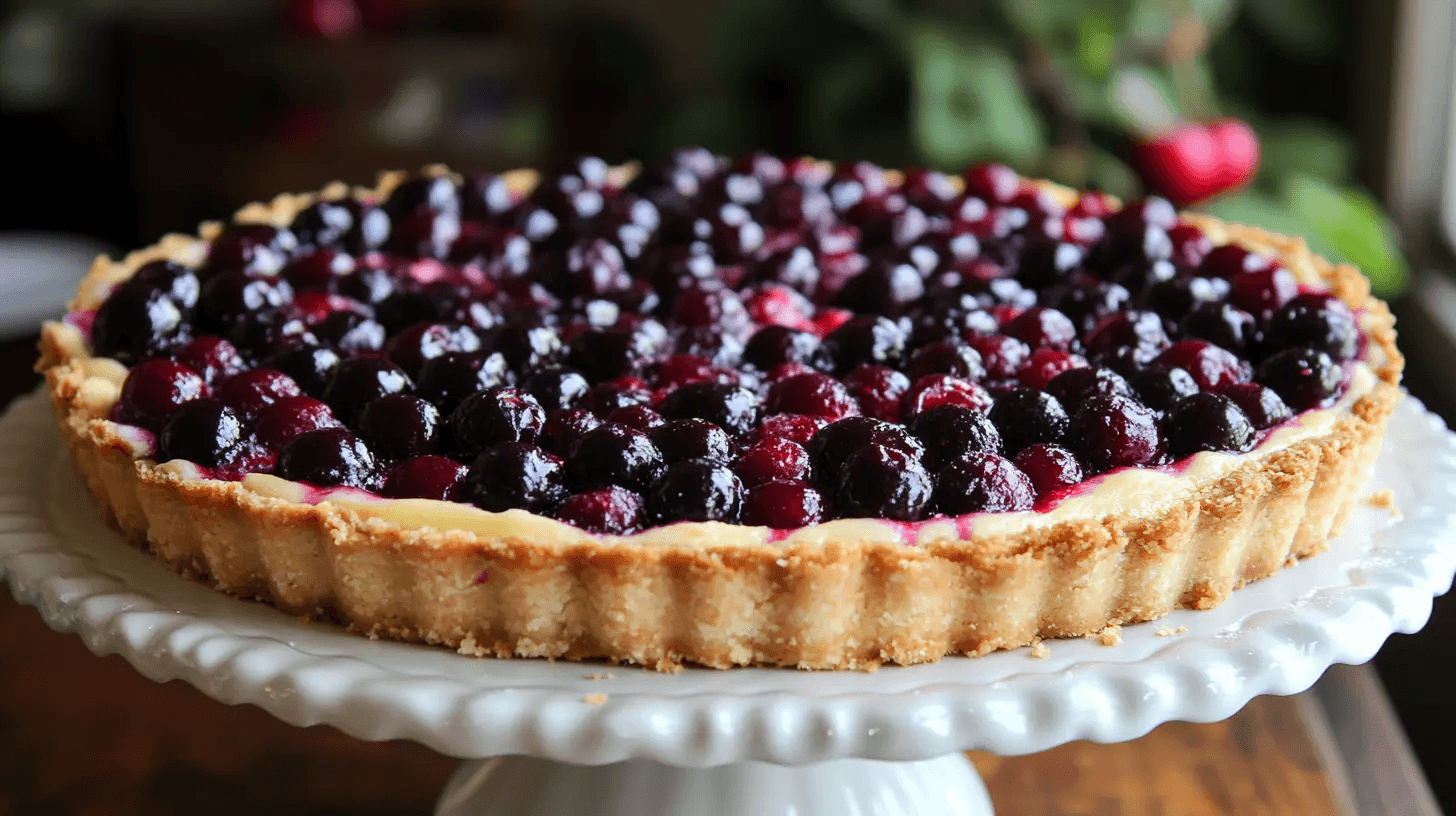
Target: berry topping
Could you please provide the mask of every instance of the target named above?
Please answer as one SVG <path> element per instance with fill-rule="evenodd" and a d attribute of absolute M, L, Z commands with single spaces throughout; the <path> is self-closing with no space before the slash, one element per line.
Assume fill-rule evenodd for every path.
<path fill-rule="evenodd" d="M 375 485 L 377 468 L 375 458 L 364 442 L 351 432 L 342 428 L 326 428 L 305 433 L 297 437 L 283 448 L 277 463 L 277 475 L 288 480 L 303 482 L 320 487 L 349 487 L 368 490 Z"/>
<path fill-rule="evenodd" d="M 1250 380 L 1250 366 L 1231 352 L 1203 340 L 1185 340 L 1174 344 L 1156 358 L 1156 363 L 1160 366 L 1181 368 L 1189 372 L 1200 389 L 1207 391 L 1218 391 L 1237 382 Z"/>
<path fill-rule="evenodd" d="M 1166 429 L 1169 450 L 1176 458 L 1202 451 L 1218 451 L 1245 452 L 1255 445 L 1255 429 L 1248 418 L 1235 402 L 1220 394 L 1200 393 L 1183 398 L 1169 411 Z"/>
<path fill-rule="evenodd" d="M 813 372 L 800 374 L 777 381 L 770 387 L 765 404 L 766 410 L 773 414 L 789 413 L 823 417 L 831 421 L 859 413 L 859 407 L 844 384 L 825 374 Z"/>
<path fill-rule="evenodd" d="M 588 432 L 581 437 L 566 464 L 565 475 L 567 483 L 573 490 L 580 491 L 616 485 L 642 494 L 656 482 L 664 466 L 663 454 L 642 431 L 614 423 L 606 423 Z"/>
<path fill-rule="evenodd" d="M 939 471 L 933 497 L 935 507 L 939 512 L 952 516 L 982 512 L 1017 511 L 1030 509 L 1035 499 L 1035 490 L 1030 479 L 1012 463 L 994 453 L 972 452 L 950 462 Z"/>
<path fill-rule="evenodd" d="M 509 384 L 515 378 L 507 367 L 505 357 L 498 352 L 488 353 L 447 352 L 426 362 L 421 371 L 416 391 L 419 396 L 438 406 L 443 413 L 450 413 L 465 399 L 477 392 Z"/>
<path fill-rule="evenodd" d="M 767 417 L 760 426 L 743 436 L 744 446 L 750 446 L 769 438 L 782 438 L 807 447 L 816 434 L 828 424 L 827 420 L 821 417 L 787 414 L 781 414 Z"/>
<path fill-rule="evenodd" d="M 1309 348 L 1326 353 L 1337 362 L 1352 359 L 1357 351 L 1358 333 L 1353 315 L 1344 302 L 1327 295 L 1308 294 L 1296 297 L 1274 314 L 1265 332 L 1265 344 L 1272 349 Z"/>
<path fill-rule="evenodd" d="M 746 486 L 753 487 L 771 481 L 809 481 L 812 471 L 809 454 L 801 444 L 779 437 L 769 437 L 743 450 L 734 464 L 734 469 Z"/>
<path fill-rule="evenodd" d="M 404 371 L 389 361 L 375 358 L 363 357 L 345 360 L 336 367 L 322 398 L 347 426 L 355 426 L 361 413 L 373 401 L 387 395 L 407 393 L 413 391 L 413 383 Z"/>
<path fill-rule="evenodd" d="M 1027 447 L 1041 443 L 1062 443 L 1071 420 L 1063 404 L 1051 394 L 1027 388 L 1013 388 L 999 397 L 989 413 L 989 419 L 998 430 L 1005 452 L 1013 454 Z"/>
<path fill-rule="evenodd" d="M 932 487 L 931 478 L 917 457 L 893 446 L 872 443 L 859 449 L 844 462 L 837 481 L 836 502 L 842 516 L 850 518 L 884 518 L 901 521 L 917 521 L 925 516 L 931 499 Z"/>
<path fill-rule="evenodd" d="M 685 385 L 669 393 L 662 405 L 662 415 L 668 418 L 697 418 L 709 421 L 736 436 L 744 434 L 757 424 L 759 416 L 758 398 L 749 390 L 732 385 L 707 382 L 699 382 Z"/>
<path fill-rule="evenodd" d="M 377 454 L 390 459 L 406 459 L 420 456 L 434 452 L 440 419 L 439 409 L 419 397 L 406 394 L 392 394 L 380 398 L 369 404 L 361 414 L 358 430 L 360 436 Z"/>
<path fill-rule="evenodd" d="M 467 326 L 436 323 L 422 323 L 403 330 L 390 338 L 385 348 L 388 357 L 412 378 L 418 378 L 427 362 L 450 352 L 474 352 L 480 348 L 480 341 L 475 331 Z"/>
<path fill-rule="evenodd" d="M 534 442 L 545 422 L 545 413 L 535 399 L 525 392 L 511 388 L 492 388 L 473 395 L 462 402 L 451 414 L 446 423 L 450 447 L 464 459 L 474 459 L 487 447 L 504 442 Z"/>
<path fill-rule="evenodd" d="M 1256 378 L 1258 382 L 1274 390 L 1292 410 L 1300 412 L 1325 406 L 1334 401 L 1343 380 L 1343 370 L 1327 352 L 1306 348 L 1291 348 L 1273 355 L 1260 364 Z"/>
<path fill-rule="evenodd" d="M 1150 409 L 1126 397 L 1098 395 L 1087 399 L 1071 418 L 1067 440 L 1094 474 L 1118 468 L 1148 464 L 1156 458 L 1162 441 L 1155 416 Z"/>
<path fill-rule="evenodd" d="M 474 463 L 458 489 L 461 498 L 487 511 L 498 512 L 514 509 L 521 509 L 539 513 L 549 510 L 566 497 L 567 493 L 563 483 L 563 466 L 560 458 L 531 444 L 523 442 L 500 442 L 485 450 Z"/>
<path fill-rule="evenodd" d="M 719 427 L 701 419 L 689 418 L 668 421 L 650 431 L 650 439 L 661 453 L 664 462 L 669 464 L 688 459 L 700 459 L 726 465 L 731 461 L 734 447 L 731 438 Z"/>
<path fill-rule="evenodd" d="M 206 399 L 189 402 L 177 409 L 165 423 L 158 438 L 158 461 L 178 459 L 186 460 L 205 467 L 219 467 L 227 462 L 243 439 L 243 424 L 237 413 L 217 400 Z"/>
<path fill-rule="evenodd" d="M 984 388 L 968 380 L 943 374 L 930 374 L 915 380 L 901 399 L 901 416 L 908 421 L 925 411 L 941 405 L 958 405 L 984 412 L 990 409 L 993 399 Z"/>
<path fill-rule="evenodd" d="M 899 421 L 903 396 L 912 383 L 906 375 L 896 370 L 876 365 L 861 365 L 844 377 L 843 382 L 850 396 L 857 404 L 863 415 L 890 422 Z"/>
<path fill-rule="evenodd" d="M 902 426 L 866 417 L 849 417 L 826 426 L 815 435 L 808 446 L 814 473 L 822 480 L 832 483 L 838 478 L 846 461 L 859 450 L 873 444 L 889 447 L 905 452 L 918 461 L 924 455 L 924 446 Z"/>
<path fill-rule="evenodd" d="M 175 299 L 158 290 L 133 281 L 118 287 L 98 311 L 92 326 L 92 347 L 97 355 L 115 358 L 125 364 L 132 364 L 153 354 L 164 351 L 178 342 L 184 327 L 184 312 Z"/>
<path fill-rule="evenodd" d="M 568 458 L 574 453 L 576 445 L 585 434 L 600 425 L 602 421 L 589 411 L 582 409 L 556 410 L 548 415 L 538 437 L 538 442 L 543 448 L 564 458 Z"/>
<path fill-rule="evenodd" d="M 1075 456 L 1068 450 L 1060 446 L 1042 443 L 1027 447 L 1013 458 L 1012 463 L 1028 477 L 1039 496 L 1076 485 L 1083 480 L 1083 472 Z"/>
<path fill-rule="evenodd" d="M 130 371 L 122 387 L 114 418 L 119 422 L 155 431 L 159 430 L 170 414 L 184 404 L 209 395 L 209 390 L 202 377 L 191 369 L 166 359 L 153 359 L 142 363 Z"/>
<path fill-rule="evenodd" d="M 380 493 L 388 498 L 403 499 L 429 499 L 447 501 L 455 501 L 457 487 L 469 471 L 466 467 L 446 457 L 435 455 L 427 455 L 399 462 L 386 473 Z"/>
<path fill-rule="evenodd" d="M 776 480 L 763 483 L 750 488 L 743 504 L 743 524 L 781 529 L 795 529 L 819 523 L 826 517 L 825 501 L 817 489 L 801 481 Z"/>
<path fill-rule="evenodd" d="M 1272 389 L 1256 383 L 1240 383 L 1225 389 L 1222 394 L 1236 403 L 1257 430 L 1266 430 L 1282 423 L 1293 415 L 1283 399 Z"/>
<path fill-rule="evenodd" d="M 316 430 L 341 427 L 330 408 L 323 402 L 307 396 L 283 396 L 259 411 L 255 425 L 255 434 L 259 442 L 270 448 L 280 450 L 295 438 L 305 433 Z"/>
<path fill-rule="evenodd" d="M 909 425 L 909 430 L 924 446 L 923 458 L 927 466 L 933 468 L 975 452 L 999 453 L 1002 446 L 1001 436 L 993 422 L 980 412 L 958 405 L 941 405 L 919 414 Z"/>
<path fill-rule="evenodd" d="M 675 464 L 668 468 L 649 497 L 648 505 L 651 518 L 657 525 L 681 521 L 717 521 L 737 523 L 740 519 L 744 495 L 743 484 L 735 474 L 725 466 L 702 460 L 686 460 Z"/>
<path fill-rule="evenodd" d="M 1122 376 L 1106 368 L 1079 368 L 1066 371 L 1053 378 L 1047 386 L 1046 393 L 1056 398 L 1067 411 L 1074 413 L 1088 398 L 1099 395 L 1133 397 L 1133 390 Z"/>
<path fill-rule="evenodd" d="M 551 513 L 556 519 L 593 533 L 612 535 L 626 535 L 637 531 L 646 525 L 644 503 L 639 495 L 623 488 L 613 486 L 570 496 Z"/>
<path fill-rule="evenodd" d="M 177 350 L 173 357 L 175 361 L 199 374 L 209 386 L 214 386 L 226 379 L 243 371 L 246 366 L 245 362 L 235 347 L 225 339 L 213 336 L 203 336 L 193 340 Z"/>
<path fill-rule="evenodd" d="M 1183 398 L 1199 392 L 1198 386 L 1191 375 L 1185 369 L 1174 367 L 1153 367 L 1138 373 L 1131 379 L 1131 384 L 1140 401 L 1155 411 L 1165 413 Z M 1242 384 L 1229 385 L 1230 389 L 1240 388 Z"/>

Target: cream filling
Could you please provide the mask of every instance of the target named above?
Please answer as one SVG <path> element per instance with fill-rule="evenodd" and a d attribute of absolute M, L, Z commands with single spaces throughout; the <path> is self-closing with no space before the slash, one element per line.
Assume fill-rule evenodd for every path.
<path fill-rule="evenodd" d="M 1048 511 L 1001 512 L 905 524 L 876 519 L 841 519 L 810 526 L 778 539 L 770 528 L 710 522 L 671 524 L 627 536 L 597 536 L 570 525 L 520 510 L 495 513 L 460 503 L 423 499 L 387 499 L 352 489 L 318 490 L 268 474 L 246 474 L 240 485 L 258 495 L 290 502 L 330 505 L 411 530 L 460 530 L 484 539 L 545 538 L 567 544 L 589 541 L 627 541 L 639 545 L 779 544 L 784 546 L 822 544 L 835 540 L 883 541 L 917 544 L 1010 533 L 1031 527 L 1132 512 L 1139 516 L 1188 498 L 1194 483 L 1206 484 L 1225 475 L 1250 457 L 1266 455 L 1327 431 L 1342 417 L 1349 414 L 1355 401 L 1372 390 L 1378 381 L 1372 370 L 1385 362 L 1378 346 L 1370 345 L 1368 359 L 1354 364 L 1348 389 L 1332 407 L 1306 413 L 1266 437 L 1254 450 L 1243 454 L 1202 452 L 1177 471 L 1131 468 L 1109 475 L 1084 492 L 1069 497 Z M 84 374 L 77 397 L 93 416 L 106 416 L 117 399 L 128 369 L 111 359 L 90 357 L 80 330 L 68 323 L 47 324 Z M 176 460 L 157 465 L 157 470 L 184 481 L 205 479 L 205 474 L 191 462 Z M 150 434 L 117 425 L 137 460 L 153 455 Z M 1369 336 L 1368 318 L 1362 314 L 1360 329 Z"/>

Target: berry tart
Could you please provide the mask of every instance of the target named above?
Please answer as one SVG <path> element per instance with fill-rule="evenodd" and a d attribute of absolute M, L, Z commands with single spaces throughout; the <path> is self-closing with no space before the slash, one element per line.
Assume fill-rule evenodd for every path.
<path fill-rule="evenodd" d="M 468 654 L 627 661 L 670 671 L 683 663 L 849 669 L 987 652 L 1219 604 L 1236 588 L 1324 548 L 1347 514 L 1401 393 L 1392 317 L 1356 270 L 1315 257 L 1302 241 L 1179 211 L 1157 197 L 1124 205 L 983 165 L 959 175 L 751 155 L 733 161 L 687 148 L 652 166 L 611 167 L 597 158 L 577 158 L 554 171 L 461 177 L 439 167 L 252 205 L 192 236 L 172 235 L 117 262 L 98 258 L 65 319 L 44 327 L 40 364 L 71 456 L 115 529 L 177 570 L 232 594 L 344 623 L 367 635 L 448 645 Z"/>

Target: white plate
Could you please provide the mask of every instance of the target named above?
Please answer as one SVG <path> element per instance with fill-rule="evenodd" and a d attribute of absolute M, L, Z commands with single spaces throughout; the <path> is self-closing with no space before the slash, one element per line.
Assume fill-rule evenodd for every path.
<path fill-rule="evenodd" d="M 1456 444 L 1440 422 L 1410 398 L 1399 407 L 1369 489 L 1392 488 L 1403 518 L 1362 503 L 1332 550 L 1243 589 L 1216 610 L 1175 613 L 1163 620 L 1124 628 L 1120 645 L 1107 647 L 1090 640 L 1052 641 L 1047 659 L 1033 659 L 1027 649 L 869 673 L 814 673 L 772 669 L 688 670 L 674 676 L 601 664 L 475 659 L 437 648 L 368 640 L 319 623 L 307 625 L 263 605 L 234 600 L 176 576 L 108 531 L 65 455 L 42 397 L 20 400 L 0 425 L 0 564 L 17 599 L 36 606 L 53 628 L 78 632 L 95 653 L 118 653 L 153 680 L 182 678 L 222 702 L 253 703 L 294 724 L 328 723 L 363 739 L 409 738 L 461 758 L 520 754 L 582 765 L 645 758 L 679 766 L 704 767 L 749 760 L 795 765 L 850 757 L 921 761 L 967 748 L 1007 755 L 1038 751 L 1078 738 L 1110 743 L 1134 738 L 1167 720 L 1214 721 L 1231 715 L 1255 695 L 1295 693 L 1309 687 L 1330 664 L 1366 662 L 1393 631 L 1415 632 L 1429 617 L 1432 596 L 1448 590 L 1456 567 Z"/>

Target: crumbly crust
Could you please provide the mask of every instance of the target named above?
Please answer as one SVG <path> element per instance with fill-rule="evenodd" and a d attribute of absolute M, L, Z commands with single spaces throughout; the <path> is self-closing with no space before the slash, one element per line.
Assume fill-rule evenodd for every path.
<path fill-rule="evenodd" d="M 143 457 L 123 428 L 105 419 L 126 370 L 114 361 L 91 358 L 76 329 L 57 322 L 45 326 L 39 362 L 68 451 L 114 529 L 179 572 L 236 596 L 263 600 L 291 614 L 328 617 L 373 637 L 441 644 L 478 656 L 609 659 L 673 672 L 687 662 L 720 668 L 757 664 L 819 669 L 872 669 L 883 663 L 912 664 L 1039 643 L 1042 638 L 1092 635 L 1182 608 L 1211 609 L 1242 585 L 1325 549 L 1346 518 L 1398 400 L 1403 359 L 1395 347 L 1394 319 L 1358 270 L 1314 256 L 1303 240 L 1184 213 L 1214 239 L 1277 256 L 1301 283 L 1328 289 L 1361 313 L 1377 381 L 1323 432 L 1278 449 L 1241 455 L 1235 466 L 1130 512 L 1029 525 L 1019 531 L 942 536 L 911 546 L 874 524 L 829 522 L 772 543 L 764 529 L 709 523 L 678 524 L 626 537 L 599 537 L 519 510 L 500 515 L 491 535 L 466 529 L 410 528 L 328 501 L 313 505 L 264 495 L 233 482 L 186 478 Z M 170 235 L 116 263 L 99 257 L 77 292 L 72 309 L 95 309 L 115 284 L 157 257 L 197 264 L 222 225 L 209 222 L 194 236 Z M 239 210 L 238 221 L 283 224 L 318 197 L 381 196 L 398 183 L 402 174 L 384 174 L 372 190 L 333 184 L 316 194 L 286 195 Z M 534 186 L 535 174 L 521 170 L 507 177 L 520 190 Z M 1047 185 L 1064 199 L 1074 192 Z"/>

